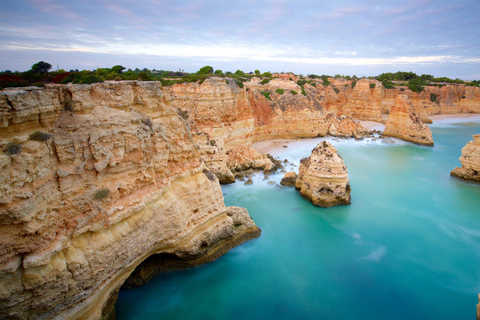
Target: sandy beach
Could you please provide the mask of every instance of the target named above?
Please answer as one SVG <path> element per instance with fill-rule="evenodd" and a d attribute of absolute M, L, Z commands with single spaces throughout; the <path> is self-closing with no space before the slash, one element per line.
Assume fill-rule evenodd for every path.
<path fill-rule="evenodd" d="M 259 142 L 252 144 L 252 147 L 256 149 L 259 153 L 268 153 L 278 149 L 284 148 L 284 146 L 288 147 L 288 142 L 298 140 L 296 139 L 277 139 L 273 140 L 268 140 Z M 440 123 L 456 120 L 480 120 L 480 114 L 439 114 L 428 116 L 434 123 L 442 122 Z M 359 122 L 367 129 L 372 131 L 377 130 L 383 132 L 385 129 L 385 124 L 379 122 L 366 120 L 362 120 L 354 119 L 354 121 Z M 480 127 L 479 132 L 480 134 Z"/>

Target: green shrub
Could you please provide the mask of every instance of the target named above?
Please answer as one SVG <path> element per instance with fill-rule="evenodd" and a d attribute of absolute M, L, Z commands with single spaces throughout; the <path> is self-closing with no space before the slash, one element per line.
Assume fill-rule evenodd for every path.
<path fill-rule="evenodd" d="M 413 79 L 415 80 L 410 80 L 408 84 L 408 88 L 412 91 L 415 92 L 419 92 L 417 93 L 424 91 L 424 87 L 425 83 L 421 81 L 423 80 L 417 79 Z"/>
<path fill-rule="evenodd" d="M 284 89 L 279 89 L 281 88 L 277 89 L 276 90 L 275 92 L 281 95 L 285 94 L 284 93 Z"/>
<path fill-rule="evenodd" d="M 22 148 L 20 144 L 12 142 L 11 142 L 7 144 L 5 151 L 5 153 L 10 154 L 8 155 L 12 155 L 19 154 L 20 153 Z"/>
<path fill-rule="evenodd" d="M 270 94 L 272 93 L 269 92 L 261 92 L 262 95 L 266 98 L 272 101 L 271 97 L 270 99 Z"/>
<path fill-rule="evenodd" d="M 240 88 L 243 88 L 244 86 L 243 82 L 238 80 L 235 80 L 237 84 Z"/>
<path fill-rule="evenodd" d="M 371 89 L 375 88 L 376 84 L 374 83 L 370 83 L 370 87 Z"/>
<path fill-rule="evenodd" d="M 44 88 L 45 88 L 45 83 L 41 82 L 36 82 L 32 84 L 34 85 L 33 86 Z"/>
<path fill-rule="evenodd" d="M 437 94 L 431 93 L 430 98 L 431 102 L 437 102 L 437 97 L 439 96 L 435 95 Z"/>
<path fill-rule="evenodd" d="M 324 75 L 322 75 L 321 78 L 323 82 L 324 87 L 325 86 L 327 86 L 332 83 L 328 80 L 328 76 Z"/>
<path fill-rule="evenodd" d="M 228 83 L 229 85 L 229 83 L 228 79 L 225 79 L 227 85 Z"/>
<path fill-rule="evenodd" d="M 110 191 L 109 189 L 105 188 L 97 190 L 94 194 L 94 198 L 98 200 L 104 199 L 105 198 L 109 195 Z"/>
<path fill-rule="evenodd" d="M 52 136 L 49 134 L 38 131 L 35 132 L 29 135 L 29 139 L 31 140 L 40 141 L 46 141 Z"/>
<path fill-rule="evenodd" d="M 290 93 L 295 95 L 298 94 L 296 91 L 292 90 L 291 89 Z"/>
<path fill-rule="evenodd" d="M 264 85 L 268 83 L 269 83 L 270 80 L 268 79 L 263 79 L 261 82 L 262 85 Z"/>
<path fill-rule="evenodd" d="M 114 79 L 114 81 L 122 81 L 123 80 L 120 76 L 116 76 Z"/>
<path fill-rule="evenodd" d="M 357 82 L 358 81 L 353 81 L 351 85 L 352 85 L 352 89 L 356 86 Z"/>
<path fill-rule="evenodd" d="M 338 93 L 341 91 L 337 88 L 332 89 L 338 94 Z"/>
<path fill-rule="evenodd" d="M 382 83 L 383 86 L 387 89 L 393 89 L 395 88 L 393 83 L 391 81 L 387 80 L 383 80 Z"/>
<path fill-rule="evenodd" d="M 316 87 L 316 83 L 315 82 L 311 82 L 310 84 L 315 87 Z"/>
<path fill-rule="evenodd" d="M 306 96 L 306 93 L 303 87 L 301 87 L 302 89 L 301 94 L 305 96 Z"/>
<path fill-rule="evenodd" d="M 345 84 L 344 88 L 345 86 L 345 88 L 348 87 L 348 84 Z"/>
<path fill-rule="evenodd" d="M 297 85 L 301 86 L 305 85 L 306 81 L 304 80 L 299 80 L 295 83 L 297 83 Z"/>

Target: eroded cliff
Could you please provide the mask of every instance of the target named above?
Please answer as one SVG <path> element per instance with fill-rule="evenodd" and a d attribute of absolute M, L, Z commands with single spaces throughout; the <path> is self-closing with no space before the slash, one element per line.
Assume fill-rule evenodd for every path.
<path fill-rule="evenodd" d="M 74 85 L 1 92 L 0 109 L 2 122 L 0 144 L 6 152 L 0 155 L 0 228 L 1 236 L 0 269 L 0 318 L 19 319 L 99 319 L 106 312 L 111 312 L 112 297 L 125 280 L 140 263 L 153 254 L 170 254 L 180 261 L 189 261 L 190 265 L 211 261 L 233 246 L 259 235 L 259 229 L 252 223 L 242 224 L 248 220 L 229 217 L 217 178 L 205 166 L 188 125 L 171 105 L 169 96 L 163 93 L 158 83 L 129 81 L 87 85 Z M 51 135 L 33 141 L 29 136 L 36 131 Z"/>

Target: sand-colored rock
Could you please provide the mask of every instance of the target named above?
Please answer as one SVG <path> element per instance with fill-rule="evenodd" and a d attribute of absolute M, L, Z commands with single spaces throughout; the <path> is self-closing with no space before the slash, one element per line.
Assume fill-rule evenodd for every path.
<path fill-rule="evenodd" d="M 227 165 L 230 170 L 234 172 L 244 171 L 252 169 L 255 170 L 263 170 L 270 171 L 274 169 L 274 165 L 270 159 L 264 154 L 259 153 L 256 149 L 248 146 L 237 146 L 230 150 L 227 155 Z"/>
<path fill-rule="evenodd" d="M 294 171 L 290 172 L 285 173 L 285 174 L 280 183 L 282 185 L 290 187 L 295 186 L 295 184 L 297 179 L 297 175 Z"/>
<path fill-rule="evenodd" d="M 2 91 L 0 98 L 10 110 L 4 113 L 7 120 L 0 129 L 0 146 L 2 151 L 10 141 L 20 144 L 21 152 L 17 154 L 0 153 L 0 305 L 0 319 L 99 319 L 111 313 L 117 290 L 140 263 L 155 254 L 168 254 L 178 260 L 188 260 L 190 266 L 213 260 L 230 248 L 259 235 L 259 230 L 249 224 L 245 229 L 228 214 L 217 178 L 205 165 L 194 142 L 189 125 L 177 113 L 157 82 L 124 81 L 89 85 L 70 85 L 37 90 Z M 47 141 L 28 140 L 29 134 L 38 130 L 52 135 Z M 107 196 L 97 198 L 95 193 L 100 189 L 109 189 Z M 69 97 L 69 111 L 65 111 L 64 96 Z"/>
<path fill-rule="evenodd" d="M 334 146 L 325 141 L 318 144 L 312 151 L 311 156 L 301 160 L 298 176 L 296 180 L 295 188 L 300 191 L 301 196 L 310 201 L 315 205 L 323 207 L 330 207 L 338 205 L 345 205 L 351 203 L 350 186 L 348 176 L 348 172 L 343 160 L 338 154 Z"/>
<path fill-rule="evenodd" d="M 467 143 L 463 149 L 462 147 L 462 156 L 459 158 L 462 165 L 462 167 L 458 167 L 454 169 L 451 173 L 451 175 L 467 180 L 471 180 L 473 181 L 480 182 L 480 133 L 473 136 L 474 140 Z"/>
<path fill-rule="evenodd" d="M 395 105 L 391 110 L 382 135 L 400 138 L 404 140 L 424 145 L 433 145 L 433 140 L 430 128 L 425 124 L 421 120 L 414 110 L 407 97 L 402 95 L 398 95 L 395 101 Z"/>

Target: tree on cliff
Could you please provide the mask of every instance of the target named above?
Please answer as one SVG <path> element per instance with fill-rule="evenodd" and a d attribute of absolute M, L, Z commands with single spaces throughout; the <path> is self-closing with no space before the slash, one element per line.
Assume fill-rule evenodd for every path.
<path fill-rule="evenodd" d="M 114 72 L 118 74 L 122 74 L 123 70 L 127 69 L 126 68 L 120 65 L 116 65 L 109 70 L 112 72 Z"/>
<path fill-rule="evenodd" d="M 212 74 L 214 71 L 213 67 L 209 66 L 206 66 L 202 67 L 198 72 L 197 70 L 197 74 Z"/>
<path fill-rule="evenodd" d="M 31 71 L 33 73 L 46 73 L 51 69 L 52 65 L 48 63 L 43 61 L 39 61 L 32 66 Z"/>

